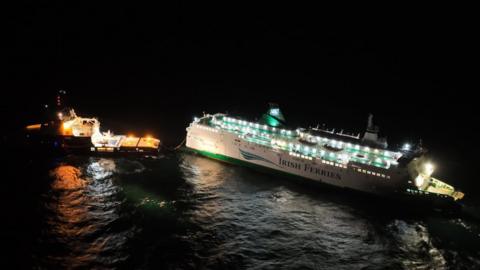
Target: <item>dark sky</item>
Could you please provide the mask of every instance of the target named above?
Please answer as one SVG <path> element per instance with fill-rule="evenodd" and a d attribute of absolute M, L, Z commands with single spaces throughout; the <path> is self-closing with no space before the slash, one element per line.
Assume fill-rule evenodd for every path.
<path fill-rule="evenodd" d="M 104 126 L 123 132 L 134 130 L 153 133 L 171 144 L 181 140 L 185 127 L 194 115 L 206 112 L 230 111 L 254 118 L 265 110 L 269 101 L 279 102 L 292 126 L 326 123 L 333 127 L 345 127 L 353 131 L 362 131 L 369 111 L 374 113 L 385 134 L 395 142 L 423 138 L 425 143 L 435 149 L 448 148 L 445 155 L 453 155 L 461 160 L 478 160 L 471 152 L 476 130 L 477 99 L 471 91 L 479 88 L 465 83 L 473 78 L 472 64 L 476 63 L 473 24 L 468 14 L 459 14 L 447 8 L 441 11 L 429 9 L 413 14 L 394 9 L 369 14 L 356 11 L 351 15 L 339 10 L 337 14 L 326 8 L 290 3 L 286 5 L 222 5 L 199 3 L 192 7 L 181 2 L 146 6 L 132 2 L 123 6 L 119 2 L 91 7 L 38 3 L 16 4 L 6 12 L 7 29 L 3 46 L 7 66 L 2 111 L 11 127 L 20 126 L 37 118 L 42 104 L 51 100 L 58 89 L 69 91 L 71 104 L 82 114 L 99 116 Z"/>

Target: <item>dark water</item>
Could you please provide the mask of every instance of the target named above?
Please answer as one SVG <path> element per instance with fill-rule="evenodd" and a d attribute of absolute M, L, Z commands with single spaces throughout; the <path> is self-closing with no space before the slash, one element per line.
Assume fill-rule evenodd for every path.
<path fill-rule="evenodd" d="M 460 216 L 449 216 L 434 212 L 415 212 L 398 205 L 386 205 L 380 200 L 332 189 L 308 185 L 293 180 L 265 174 L 185 153 L 163 155 L 158 159 L 141 159 L 78 157 L 73 156 L 26 165 L 20 172 L 29 183 L 22 184 L 26 198 L 16 197 L 11 202 L 27 201 L 26 206 L 15 208 L 5 215 L 13 223 L 2 235 L 12 250 L 2 253 L 20 267 L 40 269 L 70 268 L 77 269 L 357 269 L 480 269 L 480 228 L 477 220 Z"/>

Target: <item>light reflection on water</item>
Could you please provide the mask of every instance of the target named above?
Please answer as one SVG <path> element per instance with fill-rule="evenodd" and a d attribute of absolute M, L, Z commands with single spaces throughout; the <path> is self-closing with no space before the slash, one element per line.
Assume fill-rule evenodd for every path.
<path fill-rule="evenodd" d="M 52 248 L 46 258 L 37 258 L 46 265 L 55 265 L 68 268 L 100 266 L 105 262 L 105 266 L 112 266 L 123 261 L 128 257 L 124 250 L 127 239 L 134 234 L 135 228 L 129 228 L 119 231 L 115 231 L 115 224 L 120 218 L 120 207 L 124 202 L 119 194 L 120 190 L 114 183 L 112 177 L 117 167 L 113 160 L 105 159 L 90 159 L 85 166 L 60 165 L 51 171 L 52 182 L 51 189 L 45 196 L 45 209 L 46 225 L 42 235 L 43 240 Z"/>
<path fill-rule="evenodd" d="M 480 242 L 477 225 L 463 220 L 436 219 L 392 213 L 376 207 L 379 201 L 370 202 L 362 197 L 352 198 L 336 190 L 326 191 L 320 188 L 306 186 L 275 176 L 262 174 L 245 168 L 230 165 L 189 154 L 151 161 L 101 158 L 67 159 L 52 170 L 50 190 L 43 195 L 42 231 L 37 240 L 38 249 L 34 256 L 41 268 L 123 268 L 162 269 L 166 268 L 195 269 L 199 268 L 212 269 L 290 269 L 294 268 L 317 269 L 386 269 L 441 269 L 480 266 L 479 253 L 462 247 L 462 243 L 456 243 L 456 237 L 469 238 L 470 242 L 461 240 L 471 246 Z"/>

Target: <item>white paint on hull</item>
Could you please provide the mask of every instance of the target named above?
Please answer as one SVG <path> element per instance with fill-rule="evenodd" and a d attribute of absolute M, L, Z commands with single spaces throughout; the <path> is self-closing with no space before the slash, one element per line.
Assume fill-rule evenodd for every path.
<path fill-rule="evenodd" d="M 264 167 L 335 186 L 348 188 L 365 192 L 385 195 L 404 188 L 405 175 L 394 169 L 389 176 L 389 179 L 366 174 L 358 172 L 358 168 L 353 166 L 338 166 L 327 164 L 318 158 L 308 159 L 293 156 L 288 152 L 248 141 L 233 133 L 199 124 L 192 124 L 187 130 L 186 146 L 191 149 L 208 152 L 225 156 Z"/>

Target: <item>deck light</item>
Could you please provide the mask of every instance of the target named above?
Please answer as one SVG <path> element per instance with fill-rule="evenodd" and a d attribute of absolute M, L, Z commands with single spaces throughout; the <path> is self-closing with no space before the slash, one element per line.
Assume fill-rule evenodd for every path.
<path fill-rule="evenodd" d="M 434 169 L 434 167 L 432 163 L 426 163 L 425 166 L 425 174 L 429 176 L 433 173 Z"/>
<path fill-rule="evenodd" d="M 423 186 L 425 180 L 423 176 L 422 175 L 418 175 L 415 179 L 415 184 L 418 188 L 419 187 Z"/>

